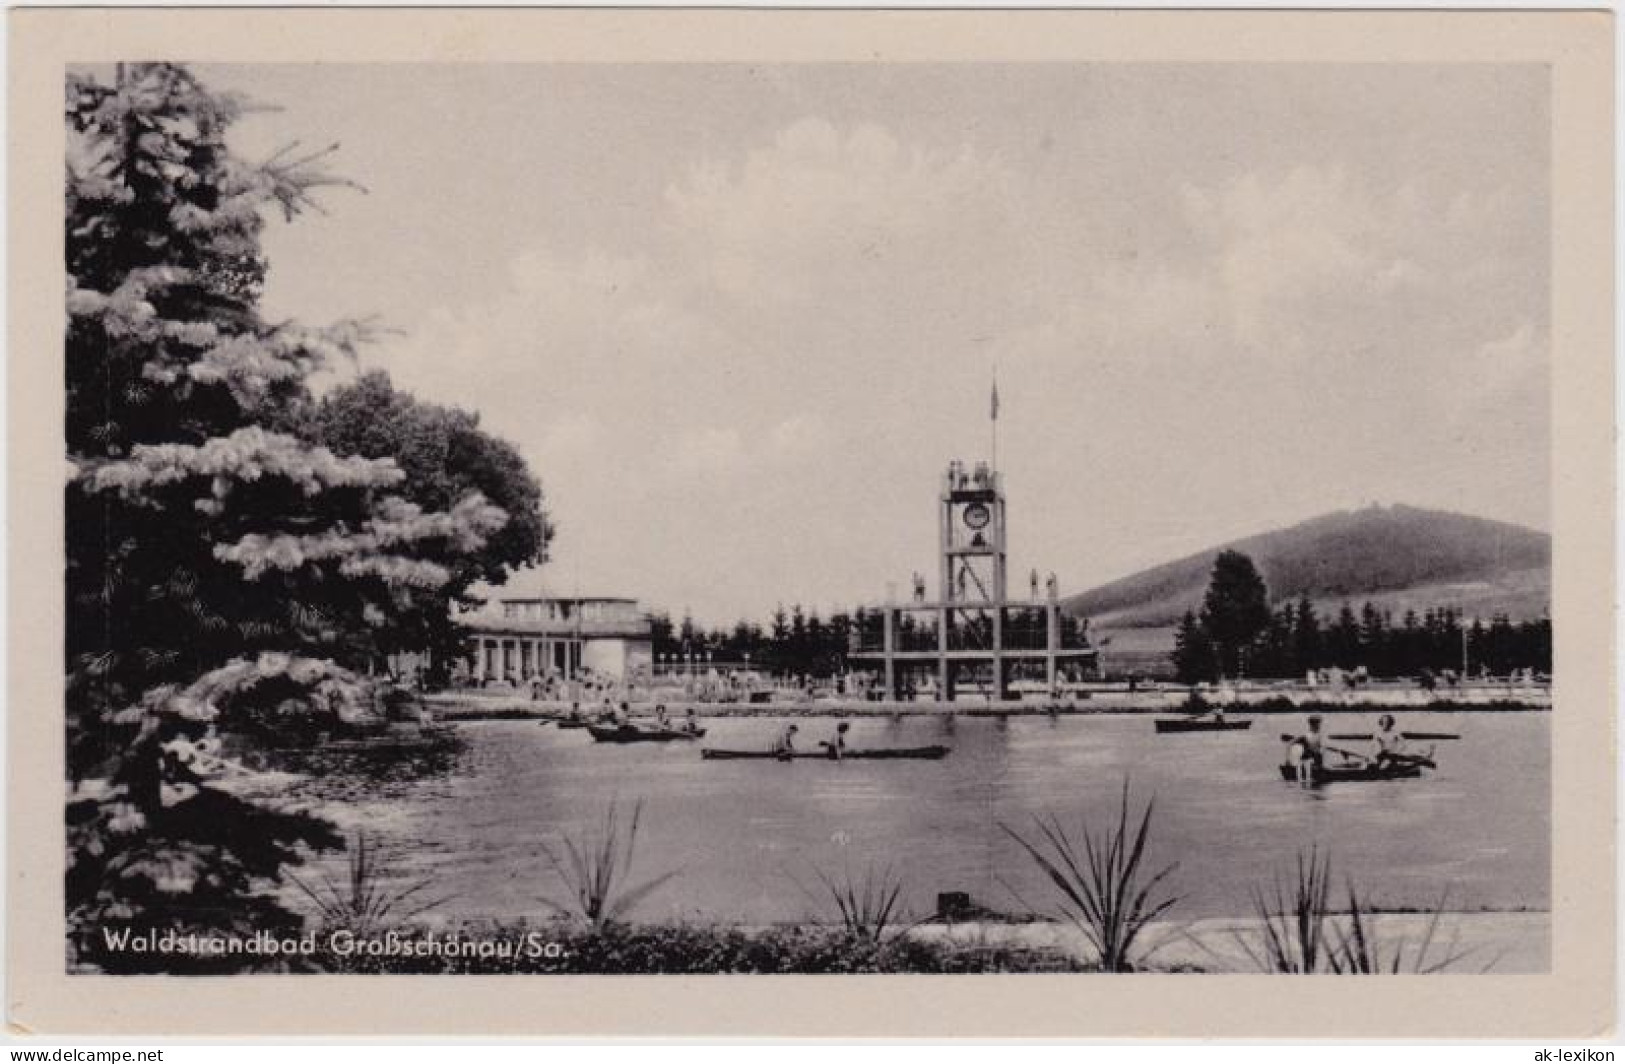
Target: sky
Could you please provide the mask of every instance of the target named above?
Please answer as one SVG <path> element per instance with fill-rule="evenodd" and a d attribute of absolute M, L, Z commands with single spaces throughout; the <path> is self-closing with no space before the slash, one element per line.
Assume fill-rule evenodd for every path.
<path fill-rule="evenodd" d="M 1406 502 L 1549 528 L 1549 94 L 1545 67 L 1488 65 L 492 64 L 488 65 L 199 66 L 205 81 L 275 106 L 242 119 L 232 140 L 248 156 L 337 142 L 333 166 L 367 191 L 326 190 L 321 212 L 267 228 L 267 312 L 312 323 L 371 316 L 388 330 L 361 358 L 421 398 L 478 411 L 484 427 L 516 444 L 540 479 L 558 532 L 540 582 L 556 592 L 638 596 L 648 607 L 720 624 L 796 602 L 824 611 L 879 600 L 918 570 L 935 579 L 935 491 L 948 459 L 989 456 L 989 385 L 999 381 L 998 459 L 1009 497 L 1012 574 L 1055 571 L 1066 594 L 1232 539 L 1344 508 Z"/>

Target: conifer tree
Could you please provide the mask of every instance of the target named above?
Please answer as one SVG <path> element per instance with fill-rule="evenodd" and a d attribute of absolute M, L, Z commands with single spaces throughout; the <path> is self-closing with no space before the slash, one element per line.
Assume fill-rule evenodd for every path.
<path fill-rule="evenodd" d="M 257 165 L 232 154 L 224 134 L 244 105 L 204 88 L 189 71 L 171 64 L 119 66 L 113 83 L 74 75 L 66 85 L 66 536 L 66 713 L 69 779 L 67 896 L 70 957 L 115 967 L 138 959 L 95 955 L 104 926 L 248 933 L 289 929 L 296 921 L 270 888 L 307 849 L 338 844 L 329 825 L 222 789 L 217 775 L 231 766 L 200 746 L 210 731 L 262 745 L 294 730 L 325 731 L 373 712 L 357 636 L 442 596 L 448 554 L 476 551 L 506 520 L 502 511 L 473 494 L 446 511 L 428 512 L 397 495 L 403 474 L 393 461 L 337 456 L 281 430 L 316 368 L 350 354 L 365 332 L 353 322 L 320 329 L 265 320 L 258 307 L 265 266 L 259 240 L 267 210 L 291 218 L 310 205 L 313 189 L 337 183 L 323 168 L 326 153 L 288 151 Z"/>
<path fill-rule="evenodd" d="M 1216 557 L 1199 619 L 1217 654 L 1221 674 L 1232 677 L 1238 675 L 1244 655 L 1267 628 L 1271 619 L 1266 586 L 1250 557 L 1238 551 L 1224 550 Z"/>
<path fill-rule="evenodd" d="M 1214 648 L 1206 630 L 1193 611 L 1186 611 L 1176 629 L 1173 662 L 1178 680 L 1182 683 L 1191 684 L 1217 679 Z"/>

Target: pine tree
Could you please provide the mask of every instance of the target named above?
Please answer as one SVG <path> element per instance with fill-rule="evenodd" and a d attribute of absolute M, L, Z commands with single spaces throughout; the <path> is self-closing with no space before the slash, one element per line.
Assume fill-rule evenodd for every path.
<path fill-rule="evenodd" d="M 1360 626 L 1355 612 L 1349 603 L 1345 602 L 1341 606 L 1336 620 L 1328 631 L 1329 656 L 1333 664 L 1340 669 L 1349 670 L 1359 665 L 1361 655 Z"/>
<path fill-rule="evenodd" d="M 1294 675 L 1301 675 L 1322 666 L 1322 639 L 1319 619 L 1308 596 L 1304 595 L 1299 598 L 1295 612 L 1293 636 Z"/>
<path fill-rule="evenodd" d="M 1386 675 L 1390 674 L 1387 617 L 1369 600 L 1363 604 L 1360 615 L 1360 630 L 1359 637 L 1360 651 L 1356 661 L 1356 665 L 1363 665 L 1374 675 Z"/>
<path fill-rule="evenodd" d="M 1200 616 L 1200 621 L 1217 654 L 1221 674 L 1232 677 L 1239 674 L 1244 656 L 1268 626 L 1271 618 L 1266 587 L 1252 560 L 1241 552 L 1226 549 L 1216 557 Z"/>
<path fill-rule="evenodd" d="M 1189 685 L 1217 679 L 1214 648 L 1205 629 L 1193 611 L 1186 611 L 1176 630 L 1172 661 L 1178 681 Z"/>
<path fill-rule="evenodd" d="M 439 598 L 450 570 L 429 557 L 475 551 L 506 521 L 504 513 L 475 494 L 445 512 L 428 512 L 398 497 L 402 474 L 394 462 L 337 456 L 279 429 L 307 398 L 310 373 L 353 350 L 365 331 L 352 323 L 321 330 L 265 321 L 259 312 L 262 212 L 274 207 L 289 219 L 308 205 L 314 188 L 337 183 L 322 170 L 324 152 L 248 164 L 226 148 L 225 133 L 242 105 L 208 91 L 183 67 L 146 64 L 119 68 L 114 85 L 72 76 L 66 96 L 66 449 L 72 467 L 66 490 L 66 715 L 69 777 L 67 898 L 70 956 L 86 962 L 103 926 L 245 933 L 286 930 L 298 922 L 269 889 L 306 848 L 338 844 L 330 825 L 227 793 L 198 745 L 211 729 L 251 744 L 296 730 L 328 730 L 374 713 L 372 691 L 352 667 L 365 662 L 365 633 Z"/>

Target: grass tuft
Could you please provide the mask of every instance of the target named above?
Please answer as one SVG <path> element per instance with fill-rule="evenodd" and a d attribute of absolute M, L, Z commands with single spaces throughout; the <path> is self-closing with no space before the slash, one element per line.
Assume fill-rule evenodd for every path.
<path fill-rule="evenodd" d="M 1131 822 L 1129 784 L 1125 779 L 1117 818 L 1101 826 L 1083 824 L 1073 836 L 1055 815 L 1035 817 L 1036 834 L 1030 838 L 1004 823 L 1001 827 L 1041 869 L 1055 889 L 1054 897 L 1062 918 L 1079 929 L 1098 956 L 1101 969 L 1112 972 L 1135 971 L 1155 950 L 1139 953 L 1136 945 L 1146 927 L 1176 905 L 1179 896 L 1160 897 L 1164 882 L 1178 867 L 1173 863 L 1152 874 L 1144 861 L 1155 799 L 1149 800 L 1135 822 Z"/>
<path fill-rule="evenodd" d="M 1327 958 L 1330 945 L 1327 934 L 1331 878 L 1330 856 L 1321 854 L 1316 846 L 1306 853 L 1301 851 L 1297 854 L 1294 879 L 1290 885 L 1284 884 L 1278 874 L 1273 881 L 1273 895 L 1267 895 L 1259 887 L 1253 890 L 1254 910 L 1260 921 L 1260 940 L 1256 945 L 1243 934 L 1236 938 L 1256 967 L 1265 972 L 1284 974 L 1306 974 L 1319 970 Z"/>
<path fill-rule="evenodd" d="M 822 888 L 822 899 L 831 903 L 847 935 L 857 941 L 878 947 L 890 934 L 906 928 L 910 919 L 902 902 L 905 882 L 892 866 L 877 867 L 871 861 L 861 878 L 855 879 L 848 868 L 837 879 L 816 868 L 814 872 Z M 818 901 L 814 893 L 803 886 L 802 891 Z"/>
<path fill-rule="evenodd" d="M 285 875 L 315 904 L 321 924 L 329 930 L 348 930 L 358 938 L 365 938 L 400 923 L 409 921 L 451 900 L 449 896 L 424 900 L 423 894 L 430 886 L 429 880 L 418 880 L 398 889 L 388 886 L 388 870 L 375 855 L 375 849 L 365 832 L 356 832 L 348 847 L 348 870 L 342 882 L 324 872 L 319 883 L 311 885 L 289 870 Z"/>
<path fill-rule="evenodd" d="M 1446 900 L 1444 896 L 1431 908 L 1429 922 L 1419 937 L 1390 937 L 1385 944 L 1376 933 L 1374 914 L 1351 879 L 1347 883 L 1347 910 L 1341 919 L 1333 923 L 1335 940 L 1328 958 L 1328 969 L 1339 974 L 1434 974 L 1455 967 L 1473 951 L 1458 948 L 1456 934 L 1441 942 L 1439 931 Z"/>
<path fill-rule="evenodd" d="M 622 821 L 616 800 L 609 803 L 601 829 L 586 832 L 578 839 L 563 839 L 563 853 L 543 843 L 542 850 L 567 893 L 566 899 L 542 898 L 542 902 L 560 914 L 583 919 L 596 933 L 623 921 L 634 908 L 679 874 L 672 870 L 636 885 L 628 885 L 634 859 L 643 803 L 641 799 L 634 804 L 630 818 Z"/>
<path fill-rule="evenodd" d="M 1473 951 L 1458 949 L 1456 933 L 1442 940 L 1439 933 L 1447 902 L 1444 896 L 1427 911 L 1431 918 L 1420 936 L 1378 936 L 1375 913 L 1352 878 L 1345 878 L 1346 910 L 1334 910 L 1331 900 L 1332 860 L 1314 847 L 1297 855 L 1294 879 L 1289 885 L 1275 879 L 1273 897 L 1255 890 L 1253 903 L 1261 926 L 1256 944 L 1241 932 L 1236 938 L 1254 966 L 1263 972 L 1289 974 L 1433 974 L 1457 966 Z"/>

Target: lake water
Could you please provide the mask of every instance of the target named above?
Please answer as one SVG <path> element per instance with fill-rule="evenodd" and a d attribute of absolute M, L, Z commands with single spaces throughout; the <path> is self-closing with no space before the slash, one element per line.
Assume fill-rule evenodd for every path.
<path fill-rule="evenodd" d="M 1431 906 L 1444 894 L 1455 909 L 1549 908 L 1550 715 L 1539 713 L 1407 714 L 1400 728 L 1460 733 L 1461 740 L 1438 745 L 1439 771 L 1420 779 L 1302 789 L 1278 778 L 1282 732 L 1302 726 L 1296 717 L 1260 716 L 1248 732 L 1156 736 L 1149 716 L 853 719 L 850 746 L 950 744 L 952 755 L 940 762 L 702 761 L 696 743 L 600 745 L 583 732 L 520 720 L 460 724 L 467 746 L 443 772 L 419 779 L 361 785 L 338 777 L 303 780 L 286 789 L 290 798 L 381 839 L 394 875 L 432 881 L 434 894 L 456 896 L 445 908 L 458 916 L 506 918 L 545 916 L 541 897 L 562 894 L 542 847 L 598 826 L 610 801 L 645 803 L 633 878 L 680 873 L 635 913 L 645 920 L 699 919 L 751 924 L 831 916 L 817 875 L 860 880 L 869 868 L 891 868 L 903 879 L 913 913 L 930 914 L 937 891 L 966 891 L 980 904 L 1021 914 L 1047 905 L 1046 881 L 1000 825 L 1031 835 L 1036 814 L 1058 814 L 1067 825 L 1114 816 L 1125 776 L 1137 802 L 1156 796 L 1149 855 L 1154 867 L 1178 861 L 1171 883 L 1183 898 L 1174 917 L 1248 915 L 1252 890 L 1289 871 L 1297 853 L 1313 844 L 1332 853 L 1339 879 L 1351 872 L 1376 904 L 1393 907 Z M 707 719 L 704 745 L 765 749 L 785 722 L 769 718 Z M 834 720 L 800 719 L 800 738 L 810 744 L 833 733 Z M 1368 731 L 1373 717 L 1329 717 L 1330 732 Z"/>

